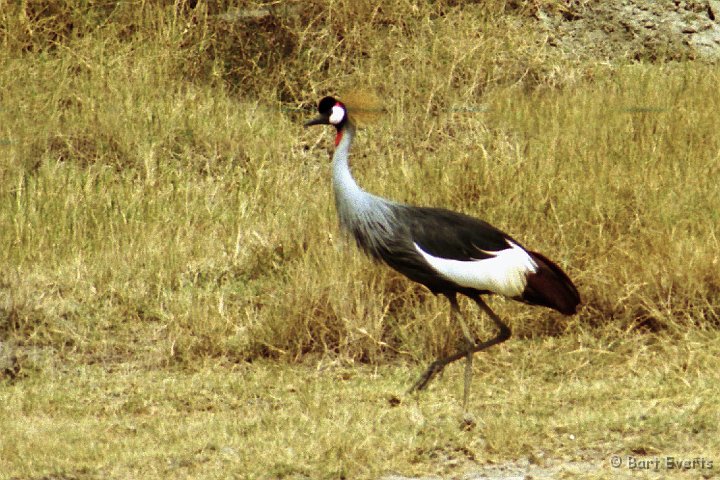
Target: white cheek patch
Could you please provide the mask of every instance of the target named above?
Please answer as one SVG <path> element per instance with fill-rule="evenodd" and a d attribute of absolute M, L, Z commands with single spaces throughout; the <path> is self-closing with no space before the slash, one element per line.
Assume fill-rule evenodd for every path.
<path fill-rule="evenodd" d="M 525 250 L 511 242 L 507 242 L 510 248 L 495 252 L 485 252 L 491 255 L 491 258 L 465 261 L 455 260 L 436 257 L 424 251 L 415 243 L 415 248 L 431 266 L 435 270 L 443 277 L 463 287 L 489 291 L 509 297 L 515 297 L 521 295 L 527 283 L 527 276 L 537 271 L 538 266 Z"/>
<path fill-rule="evenodd" d="M 332 107 L 332 112 L 329 118 L 329 122 L 333 125 L 337 125 L 342 122 L 345 116 L 345 110 L 341 105 L 336 105 Z"/>

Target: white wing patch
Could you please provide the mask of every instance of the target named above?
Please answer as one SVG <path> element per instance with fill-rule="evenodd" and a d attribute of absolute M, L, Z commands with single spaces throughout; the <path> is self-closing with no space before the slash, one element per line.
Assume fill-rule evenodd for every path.
<path fill-rule="evenodd" d="M 509 297 L 519 296 L 523 291 L 527 283 L 527 275 L 537 271 L 538 266 L 525 250 L 513 242 L 508 241 L 509 248 L 499 251 L 482 251 L 492 256 L 490 258 L 466 261 L 447 259 L 433 256 L 414 244 L 416 249 L 431 266 L 435 270 L 445 278 L 463 287 L 489 291 Z"/>

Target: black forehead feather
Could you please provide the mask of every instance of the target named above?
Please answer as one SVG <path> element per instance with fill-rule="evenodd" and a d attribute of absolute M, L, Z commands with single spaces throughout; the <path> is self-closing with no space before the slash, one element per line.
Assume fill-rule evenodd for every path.
<path fill-rule="evenodd" d="M 318 105 L 318 109 L 319 113 L 324 114 L 330 114 L 333 106 L 335 106 L 338 102 L 334 97 L 327 96 L 320 100 Z"/>

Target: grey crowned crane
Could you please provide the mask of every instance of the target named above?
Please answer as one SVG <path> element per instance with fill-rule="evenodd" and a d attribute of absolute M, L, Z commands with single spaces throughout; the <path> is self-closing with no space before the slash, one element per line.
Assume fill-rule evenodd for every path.
<path fill-rule="evenodd" d="M 319 115 L 304 125 L 332 125 L 336 128 L 335 149 L 332 162 L 332 172 L 336 206 L 341 226 L 352 235 L 361 249 L 371 257 L 388 265 L 410 279 L 424 285 L 435 294 L 442 294 L 450 301 L 452 316 L 458 318 L 464 335 L 465 347 L 451 355 L 433 362 L 409 391 L 424 390 L 431 380 L 449 364 L 465 357 L 464 405 L 467 405 L 472 372 L 473 354 L 505 341 L 511 336 L 511 330 L 481 298 L 486 294 L 497 294 L 528 304 L 548 307 L 566 315 L 574 314 L 580 302 L 579 293 L 570 279 L 558 266 L 543 255 L 526 249 L 515 239 L 484 221 L 464 214 L 444 209 L 412 206 L 387 200 L 366 192 L 358 186 L 349 169 L 349 151 L 355 135 L 355 127 L 344 104 L 332 97 L 325 97 L 318 104 Z M 494 338 L 476 343 L 462 318 L 457 299 L 458 293 L 467 296 L 497 325 L 499 332 Z"/>

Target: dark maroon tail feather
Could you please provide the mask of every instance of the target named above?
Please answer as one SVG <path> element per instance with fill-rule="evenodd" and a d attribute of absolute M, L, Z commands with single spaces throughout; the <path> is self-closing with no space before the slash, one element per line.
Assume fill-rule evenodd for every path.
<path fill-rule="evenodd" d="M 540 253 L 534 252 L 528 252 L 538 266 L 538 270 L 528 276 L 526 288 L 518 300 L 531 304 L 545 306 L 558 311 L 566 315 L 571 315 L 576 313 L 580 300 L 579 292 L 573 283 L 561 268 Z"/>

